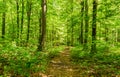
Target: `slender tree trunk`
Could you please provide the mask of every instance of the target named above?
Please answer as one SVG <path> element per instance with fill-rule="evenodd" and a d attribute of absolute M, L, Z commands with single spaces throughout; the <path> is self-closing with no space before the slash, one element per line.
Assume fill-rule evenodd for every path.
<path fill-rule="evenodd" d="M 20 37 L 22 41 L 23 28 L 24 18 L 24 0 L 22 0 L 22 10 L 21 23 L 21 32 Z"/>
<path fill-rule="evenodd" d="M 71 14 L 71 46 L 73 46 L 74 42 L 74 29 L 73 18 Z M 73 0 L 71 0 L 71 13 L 73 13 Z"/>
<path fill-rule="evenodd" d="M 14 18 L 12 14 L 13 14 L 11 10 L 10 16 L 11 20 L 12 27 L 11 25 L 12 29 L 11 27 L 12 31 L 12 36 L 11 34 L 12 41 L 15 41 L 16 35 L 15 26 L 13 18 Z"/>
<path fill-rule="evenodd" d="M 91 53 L 95 53 L 96 51 L 96 32 L 97 22 L 96 24 L 97 16 L 97 0 L 93 0 L 93 14 L 92 27 L 92 40 Z"/>
<path fill-rule="evenodd" d="M 67 37 L 66 38 L 67 42 L 67 46 L 71 45 L 70 44 L 69 33 L 69 26 L 67 24 Z"/>
<path fill-rule="evenodd" d="M 6 23 L 5 25 L 6 18 L 6 15 L 5 10 L 2 15 L 2 37 L 4 40 L 5 36 L 5 27 Z M 4 73 L 4 62 L 2 62 L 0 69 L 0 75 L 3 75 Z M 3 3 L 5 3 L 5 0 L 3 0 Z M 4 5 L 4 7 L 5 7 L 5 6 Z"/>
<path fill-rule="evenodd" d="M 107 44 L 108 38 L 108 24 L 105 24 L 105 29 L 104 27 L 105 31 L 105 40 Z M 106 4 L 105 8 L 105 12 L 106 10 L 105 15 L 106 15 L 105 19 L 107 19 L 108 11 L 107 13 L 108 8 L 106 3 L 105 6 Z M 107 0 L 104 2 L 107 3 Z"/>
<path fill-rule="evenodd" d="M 84 13 L 84 0 L 82 0 L 81 3 L 81 30 L 79 38 L 81 44 L 85 43 L 84 42 L 83 37 L 83 29 L 84 23 L 83 25 L 84 21 L 83 23 Z"/>
<path fill-rule="evenodd" d="M 47 1 L 46 0 L 42 0 L 41 6 L 42 10 L 41 15 L 41 24 L 40 28 L 41 26 L 40 33 L 41 31 L 39 38 L 39 40 L 38 51 L 42 51 L 44 48 L 45 39 L 46 31 L 46 19 L 47 5 Z"/>
<path fill-rule="evenodd" d="M 42 32 L 41 23 L 41 12 L 40 10 L 39 22 L 39 33 L 38 46 L 38 51 L 41 51 L 42 50 L 41 46 L 42 48 L 41 43 Z"/>
<path fill-rule="evenodd" d="M 52 30 L 51 35 L 51 37 L 52 41 L 51 39 L 52 43 L 51 41 L 53 47 L 54 45 L 55 38 L 54 35 L 55 31 L 55 27 L 54 24 Z"/>
<path fill-rule="evenodd" d="M 28 20 L 27 25 L 28 28 L 27 33 L 27 40 L 26 40 L 28 44 L 30 32 L 30 25 L 31 13 L 31 7 L 32 3 L 29 1 L 27 1 L 27 8 L 28 6 L 27 13 L 27 22 Z"/>
<path fill-rule="evenodd" d="M 109 51 L 108 42 L 109 44 L 108 40 L 109 40 L 108 36 L 109 32 L 108 24 L 105 24 L 105 39 L 106 43 L 105 47 L 106 45 L 105 51 Z M 105 9 L 106 12 L 105 13 L 106 17 L 104 18 L 107 19 L 108 14 L 108 10 L 107 12 L 108 8 L 106 3 Z M 107 0 L 103 2 L 107 3 L 107 1 Z"/>
<path fill-rule="evenodd" d="M 117 44 L 117 39 L 118 35 L 117 31 L 118 33 L 117 27 L 115 31 L 115 37 L 116 35 L 115 40 L 115 44 Z"/>
<path fill-rule="evenodd" d="M 17 13 L 17 40 L 19 40 L 19 1 L 17 0 L 16 1 Z"/>
<path fill-rule="evenodd" d="M 88 33 L 89 23 L 88 10 L 88 0 L 85 0 L 85 33 L 84 46 L 84 50 L 87 50 L 88 48 Z"/>
<path fill-rule="evenodd" d="M 120 29 L 117 29 L 117 42 L 120 42 Z"/>
<path fill-rule="evenodd" d="M 6 15 L 5 10 L 2 15 L 2 38 L 6 37 L 5 36 L 5 27 L 6 23 L 5 25 L 6 19 Z M 5 3 L 5 0 L 2 1 Z"/>
<path fill-rule="evenodd" d="M 74 29 L 73 25 L 74 27 L 73 22 L 73 18 L 71 21 L 72 30 L 71 41 L 71 46 L 75 45 L 74 44 Z"/>
<path fill-rule="evenodd" d="M 108 28 L 106 24 L 105 26 L 105 38 L 106 44 L 108 41 Z"/>

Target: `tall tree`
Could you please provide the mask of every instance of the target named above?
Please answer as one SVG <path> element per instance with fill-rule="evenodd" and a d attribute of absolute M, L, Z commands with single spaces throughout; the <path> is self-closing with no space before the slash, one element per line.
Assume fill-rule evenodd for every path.
<path fill-rule="evenodd" d="M 71 46 L 73 46 L 74 42 L 74 30 L 73 17 L 73 0 L 71 0 L 71 14 L 72 12 L 71 19 Z"/>
<path fill-rule="evenodd" d="M 16 5 L 17 9 L 16 7 L 17 13 L 17 41 L 18 39 L 17 43 L 19 40 L 19 0 L 16 0 Z"/>
<path fill-rule="evenodd" d="M 117 42 L 120 42 L 120 29 L 117 29 Z"/>
<path fill-rule="evenodd" d="M 41 30 L 38 32 L 41 32 L 39 38 L 38 50 L 41 51 L 43 50 L 45 41 L 46 29 L 46 19 L 47 5 L 47 0 L 42 0 L 41 6 L 42 10 L 41 15 L 41 24 L 40 28 L 42 28 L 38 30 Z"/>
<path fill-rule="evenodd" d="M 22 10 L 21 23 L 21 31 L 20 38 L 22 39 L 23 28 L 24 20 L 24 0 L 22 0 Z"/>
<path fill-rule="evenodd" d="M 83 29 L 84 23 L 83 25 L 84 21 L 83 23 L 84 13 L 84 0 L 82 0 L 81 3 L 81 23 L 80 28 L 81 30 L 79 38 L 81 44 L 85 43 L 84 42 L 83 37 Z"/>
<path fill-rule="evenodd" d="M 26 40 L 28 44 L 30 32 L 30 24 L 31 14 L 31 10 L 32 2 L 31 1 L 27 1 L 27 40 Z"/>
<path fill-rule="evenodd" d="M 88 10 L 88 0 L 85 0 L 85 33 L 84 44 L 84 48 L 85 50 L 88 49 L 88 33 L 89 23 Z"/>
<path fill-rule="evenodd" d="M 105 23 L 105 29 L 104 27 L 105 31 L 105 40 L 107 44 L 108 38 L 108 25 L 109 24 Z M 109 13 L 109 11 L 106 11 L 109 9 L 107 5 L 107 0 L 103 1 L 105 2 L 105 12 L 106 10 L 105 15 L 105 20 L 109 17 L 107 17 Z"/>
<path fill-rule="evenodd" d="M 2 38 L 4 38 L 5 34 L 5 27 L 6 23 L 5 25 L 6 19 L 6 15 L 5 10 L 2 15 Z M 4 5 L 5 3 L 5 1 L 6 0 L 3 0 Z M 4 6 L 5 9 L 5 4 Z"/>
<path fill-rule="evenodd" d="M 92 41 L 91 52 L 94 53 L 96 52 L 96 32 L 97 22 L 96 24 L 97 18 L 97 0 L 93 0 L 93 13 L 92 26 Z"/>

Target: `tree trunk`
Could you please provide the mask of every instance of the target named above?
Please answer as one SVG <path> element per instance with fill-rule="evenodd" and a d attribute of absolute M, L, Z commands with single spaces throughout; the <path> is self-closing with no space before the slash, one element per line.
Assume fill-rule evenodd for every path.
<path fill-rule="evenodd" d="M 42 51 L 44 47 L 45 38 L 46 32 L 46 19 L 47 5 L 47 1 L 46 0 L 42 0 L 41 6 L 42 10 L 41 15 L 41 24 L 40 28 L 41 28 L 39 32 L 41 32 L 39 38 L 39 40 L 38 51 Z"/>
<path fill-rule="evenodd" d="M 96 51 L 96 29 L 97 23 L 96 25 L 97 15 L 97 0 L 93 0 L 93 14 L 92 27 L 92 40 L 91 53 L 95 53 Z"/>
<path fill-rule="evenodd" d="M 28 6 L 27 13 L 27 22 L 28 20 L 27 25 L 28 28 L 27 33 L 27 40 L 26 40 L 28 44 L 30 32 L 30 25 L 31 13 L 31 7 L 32 3 L 29 1 L 27 1 L 27 8 Z"/>
<path fill-rule="evenodd" d="M 88 10 L 88 0 L 85 0 L 85 33 L 84 46 L 84 50 L 88 49 L 88 33 L 89 23 Z"/>
<path fill-rule="evenodd" d="M 55 31 L 55 27 L 54 24 L 52 30 L 51 35 L 51 39 L 52 43 L 51 41 L 52 45 L 50 46 L 54 46 L 55 36 L 54 35 Z"/>
<path fill-rule="evenodd" d="M 24 0 L 22 0 L 22 10 L 21 23 L 21 32 L 20 37 L 22 41 L 23 28 L 24 18 Z"/>
<path fill-rule="evenodd" d="M 120 29 L 117 29 L 117 42 L 120 42 Z"/>
<path fill-rule="evenodd" d="M 20 1 L 16 0 L 16 4 L 17 10 L 16 8 L 17 12 L 17 40 L 19 40 L 19 2 Z"/>
<path fill-rule="evenodd" d="M 6 15 L 5 10 L 2 15 L 2 38 L 6 37 L 5 36 L 5 27 L 6 23 L 5 25 L 6 18 Z M 5 0 L 2 1 L 5 3 Z"/>
<path fill-rule="evenodd" d="M 67 46 L 71 46 L 71 37 L 70 34 L 71 36 L 70 29 L 71 28 L 69 24 L 67 22 L 66 26 L 67 24 Z M 69 20 L 66 21 L 69 22 Z"/>
<path fill-rule="evenodd" d="M 83 25 L 84 21 L 83 23 L 84 13 L 84 0 L 82 0 L 81 3 L 81 30 L 79 38 L 81 44 L 85 43 L 84 42 L 83 37 L 83 27 L 84 23 Z"/>
<path fill-rule="evenodd" d="M 73 18 L 71 14 L 71 46 L 73 46 L 74 42 L 74 29 Z M 71 13 L 73 13 L 73 0 L 71 0 Z"/>
<path fill-rule="evenodd" d="M 106 43 L 105 47 L 105 51 L 109 51 L 108 42 L 109 44 L 108 40 L 109 42 L 109 37 L 108 39 L 109 35 L 109 30 L 108 25 L 109 24 L 105 23 L 105 39 Z M 105 20 L 106 20 L 109 13 L 107 10 L 108 10 L 107 4 L 104 5 L 106 5 L 105 10 L 106 11 L 105 14 L 106 15 Z M 108 2 L 106 1 L 108 0 L 104 1 L 106 3 Z"/>

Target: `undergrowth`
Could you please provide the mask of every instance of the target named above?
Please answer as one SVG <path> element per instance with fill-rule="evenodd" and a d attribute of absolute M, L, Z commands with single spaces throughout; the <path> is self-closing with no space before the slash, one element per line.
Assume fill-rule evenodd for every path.
<path fill-rule="evenodd" d="M 0 72 L 1 76 L 6 77 L 8 76 L 13 77 L 19 76 L 28 77 L 32 74 L 36 72 L 44 72 L 46 68 L 47 62 L 47 55 L 41 52 L 34 51 L 36 50 L 33 48 L 20 47 L 15 45 L 14 43 L 6 43 L 4 44 L 0 44 Z"/>
<path fill-rule="evenodd" d="M 48 51 L 48 59 L 51 59 L 60 55 L 59 54 L 62 50 L 63 52 L 64 46 L 56 46 L 52 48 L 50 48 L 46 51 Z"/>
<path fill-rule="evenodd" d="M 95 53 L 94 54 L 94 55 L 87 51 L 83 51 L 82 48 L 78 47 L 73 47 L 71 50 L 71 58 L 74 63 L 79 64 L 81 68 L 84 72 L 84 74 L 88 74 L 89 76 L 89 74 L 103 76 L 103 75 L 106 76 L 115 76 L 120 75 L 120 53 L 118 53 L 118 48 L 112 48 L 112 50 L 110 47 L 109 51 L 104 52 L 104 48 L 102 51 L 100 50 Z M 115 50 L 117 49 L 117 51 Z"/>
<path fill-rule="evenodd" d="M 0 76 L 7 77 L 7 76 L 14 77 L 22 76 L 23 77 L 28 77 L 34 74 L 35 73 L 42 72 L 44 73 L 47 67 L 47 65 L 50 59 L 56 56 L 59 56 L 59 52 L 63 50 L 64 46 L 55 46 L 51 48 L 49 48 L 41 52 L 42 51 L 36 51 L 36 47 L 31 45 L 27 47 L 22 46 L 18 46 L 17 47 L 16 42 L 12 41 L 14 42 L 10 42 L 6 40 L 4 40 L 4 41 L 0 43 Z"/>

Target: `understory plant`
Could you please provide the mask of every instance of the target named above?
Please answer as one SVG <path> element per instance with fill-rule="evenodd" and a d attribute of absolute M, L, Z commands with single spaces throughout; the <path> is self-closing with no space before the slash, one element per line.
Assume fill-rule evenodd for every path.
<path fill-rule="evenodd" d="M 0 68 L 2 68 L 2 70 L 1 70 L 2 72 L 0 72 L 2 76 L 6 76 L 4 77 L 11 76 L 25 76 L 29 77 L 32 74 L 36 72 L 44 72 L 46 68 L 47 60 L 46 62 L 47 58 L 47 55 L 41 52 L 37 52 L 34 50 L 30 50 L 30 48 L 23 47 L 19 47 L 11 43 L 7 43 L 9 44 L 4 45 L 4 48 L 3 45 L 1 45 L 2 49 L 1 47 L 0 58 Z"/>
<path fill-rule="evenodd" d="M 56 46 L 47 50 L 48 52 L 48 57 L 49 59 L 53 58 L 60 55 L 58 54 L 63 51 L 64 47 L 62 46 Z"/>
<path fill-rule="evenodd" d="M 73 47 L 71 50 L 71 57 L 72 61 L 76 64 L 78 64 L 82 67 L 80 68 L 84 68 L 83 72 L 84 71 L 88 73 L 87 74 L 91 73 L 89 72 L 86 71 L 90 71 L 92 70 L 91 74 L 92 73 L 97 74 L 108 76 L 113 76 L 111 75 L 115 76 L 120 75 L 120 70 L 119 72 L 120 68 L 120 52 L 118 50 L 119 49 L 117 46 L 117 51 L 116 52 L 116 48 L 112 48 L 112 50 L 110 47 L 109 51 L 104 51 L 104 50 L 105 49 L 99 48 L 103 50 L 102 51 L 100 50 L 99 49 L 96 53 L 92 54 L 88 53 L 90 52 L 84 51 L 80 48 L 77 47 Z"/>

